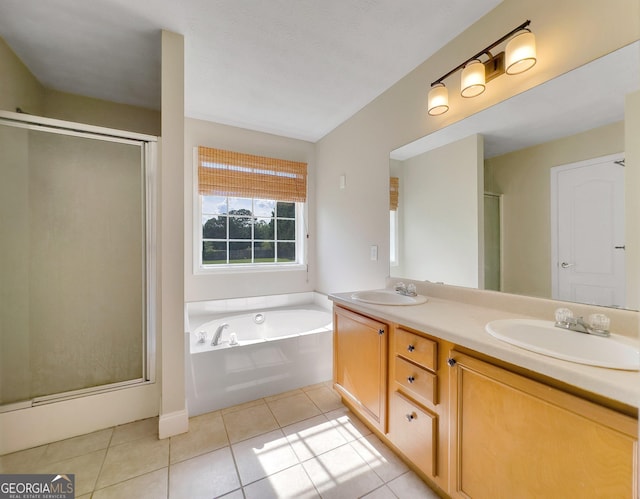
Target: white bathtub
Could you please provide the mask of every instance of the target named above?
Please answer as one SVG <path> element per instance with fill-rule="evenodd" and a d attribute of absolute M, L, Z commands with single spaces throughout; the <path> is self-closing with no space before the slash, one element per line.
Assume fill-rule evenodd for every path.
<path fill-rule="evenodd" d="M 314 293 L 298 293 L 290 295 L 190 303 L 186 307 L 186 384 L 188 411 L 190 416 L 196 415 L 332 379 L 332 314 L 327 297 Z M 219 346 L 210 345 L 215 331 L 223 323 L 230 325 L 223 330 Z M 237 339 L 238 345 L 229 344 L 233 332 Z M 200 343 L 198 333 L 204 333 L 205 341 Z"/>

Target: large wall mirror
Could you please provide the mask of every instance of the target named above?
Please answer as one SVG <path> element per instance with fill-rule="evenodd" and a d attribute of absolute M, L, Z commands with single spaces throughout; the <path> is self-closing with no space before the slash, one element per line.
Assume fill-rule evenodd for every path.
<path fill-rule="evenodd" d="M 640 252 L 624 243 L 636 238 L 635 213 L 629 213 L 638 173 L 625 166 L 625 96 L 640 90 L 640 41 L 614 52 L 391 152 L 390 172 L 399 182 L 397 210 L 391 210 L 391 276 L 487 289 L 525 295 L 633 309 L 640 308 L 637 279 L 629 277 L 640 267 Z"/>

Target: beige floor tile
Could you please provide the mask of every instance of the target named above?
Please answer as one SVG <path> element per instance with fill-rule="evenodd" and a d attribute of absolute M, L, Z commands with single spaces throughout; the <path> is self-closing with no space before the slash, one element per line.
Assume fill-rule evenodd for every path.
<path fill-rule="evenodd" d="M 163 468 L 153 472 L 145 474 L 105 488 L 98 490 L 93 493 L 92 499 L 120 499 L 124 498 L 147 499 L 153 499 L 166 498 L 168 491 L 168 468 Z"/>
<path fill-rule="evenodd" d="M 363 423 L 347 408 L 345 407 L 326 413 L 325 415 L 332 423 L 347 441 L 353 441 L 363 437 L 364 436 L 371 434 L 371 430 Z"/>
<path fill-rule="evenodd" d="M 332 380 L 327 380 L 329 381 L 325 381 L 311 385 L 306 386 L 301 389 L 306 392 L 312 390 L 319 389 L 317 388 L 325 387 L 328 382 L 332 384 Z"/>
<path fill-rule="evenodd" d="M 283 434 L 282 430 L 279 429 L 232 445 L 232 450 L 240 477 L 241 483 L 245 485 L 275 473 L 299 463 L 297 457 Z"/>
<path fill-rule="evenodd" d="M 244 489 L 246 499 L 307 499 L 320 498 L 314 486 L 301 465 L 296 465 L 246 486 Z"/>
<path fill-rule="evenodd" d="M 267 404 L 273 413 L 280 426 L 285 426 L 321 414 L 321 412 L 306 394 L 301 392 L 301 393 L 284 398 L 268 402 Z"/>
<path fill-rule="evenodd" d="M 425 499 L 439 499 L 439 496 L 430 488 L 413 472 L 410 471 L 387 483 L 387 485 L 399 499 L 413 499 L 417 497 Z"/>
<path fill-rule="evenodd" d="M 301 462 L 329 451 L 347 443 L 340 433 L 324 415 L 320 415 L 282 428 L 283 431 L 288 441 L 291 445 L 298 458 Z"/>
<path fill-rule="evenodd" d="M 362 499 L 397 499 L 395 494 L 385 485 L 377 489 L 362 497 Z M 415 497 L 411 499 L 416 499 Z"/>
<path fill-rule="evenodd" d="M 235 443 L 273 430 L 278 428 L 278 423 L 265 403 L 230 413 L 223 414 L 223 420 L 231 443 Z"/>
<path fill-rule="evenodd" d="M 340 396 L 333 390 L 325 386 L 321 386 L 321 387 L 311 390 L 305 392 L 306 394 L 322 412 L 327 412 L 341 408 L 343 405 Z"/>
<path fill-rule="evenodd" d="M 117 445 L 146 437 L 158 437 L 158 418 L 154 417 L 122 425 L 115 427 L 113 436 L 110 445 Z"/>
<path fill-rule="evenodd" d="M 109 447 L 105 460 L 96 488 L 102 488 L 169 466 L 169 439 L 159 440 L 152 437 L 146 437 L 134 441 L 115 446 Z"/>
<path fill-rule="evenodd" d="M 258 399 L 256 400 L 250 401 L 240 404 L 226 408 L 220 410 L 219 412 L 223 415 L 249 408 L 262 405 L 266 405 L 264 399 Z"/>
<path fill-rule="evenodd" d="M 229 446 L 215 451 L 181 462 L 170 467 L 169 480 L 170 486 L 169 499 L 193 499 L 217 497 L 240 488 L 240 482 L 236 470 L 232 454 Z"/>
<path fill-rule="evenodd" d="M 388 447 L 374 435 L 372 434 L 355 441 L 350 444 L 384 482 L 388 482 L 407 472 L 409 469 L 405 463 Z"/>
<path fill-rule="evenodd" d="M 267 402 L 278 400 L 296 395 L 303 393 L 303 389 L 294 389 L 271 396 L 266 397 L 263 399 Z"/>
<path fill-rule="evenodd" d="M 0 456 L 0 473 L 7 474 L 19 474 L 34 473 L 38 465 L 42 462 L 42 458 L 47 449 L 47 445 L 42 445 L 44 446 L 37 447 Z"/>
<path fill-rule="evenodd" d="M 107 450 L 103 449 L 97 451 L 54 463 L 46 463 L 41 466 L 37 473 L 54 474 L 75 474 L 75 491 L 76 495 L 81 495 L 89 493 L 93 491 L 102 466 L 104 461 Z"/>
<path fill-rule="evenodd" d="M 90 453 L 98 450 L 105 449 L 109 446 L 110 441 L 113 434 L 113 427 L 103 430 L 52 443 L 48 445 L 43 457 L 44 462 L 56 462 Z"/>
<path fill-rule="evenodd" d="M 229 445 L 229 442 L 222 415 L 218 412 L 201 415 L 190 419 L 188 433 L 181 434 L 170 438 L 170 462 L 173 464 Z"/>
<path fill-rule="evenodd" d="M 237 490 L 230 493 L 220 497 L 219 499 L 245 499 L 242 488 Z"/>
<path fill-rule="evenodd" d="M 304 467 L 323 499 L 333 498 L 338 499 L 361 497 L 383 485 L 383 482 L 351 446 L 345 445 L 302 463 Z"/>

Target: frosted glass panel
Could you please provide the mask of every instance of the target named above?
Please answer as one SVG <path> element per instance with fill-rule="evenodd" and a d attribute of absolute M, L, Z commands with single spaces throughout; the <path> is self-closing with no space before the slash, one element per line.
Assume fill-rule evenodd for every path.
<path fill-rule="evenodd" d="M 0 125 L 0 403 L 5 404 L 53 394 L 141 378 L 144 374 L 145 308 L 145 229 L 142 146 Z"/>

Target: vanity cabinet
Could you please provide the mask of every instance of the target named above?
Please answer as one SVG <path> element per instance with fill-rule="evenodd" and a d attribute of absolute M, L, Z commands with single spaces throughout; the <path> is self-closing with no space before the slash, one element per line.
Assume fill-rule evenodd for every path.
<path fill-rule="evenodd" d="M 386 433 L 387 376 L 388 324 L 337 306 L 334 306 L 334 383 L 336 388 L 361 416 L 365 418 L 382 433 Z"/>
<path fill-rule="evenodd" d="M 551 497 L 596 497 L 637 498 L 637 486 L 634 465 L 637 448 L 637 419 L 473 357 L 454 351 L 450 355 L 451 394 L 452 482 L 451 496 L 476 499 L 506 497 L 530 498 Z"/>
<path fill-rule="evenodd" d="M 638 423 L 634 409 L 581 391 L 517 367 L 463 348 L 430 334 L 334 305 L 334 382 L 344 401 L 424 478 L 442 494 L 454 498 L 492 499 L 497 498 L 636 498 L 638 493 L 637 473 Z"/>

